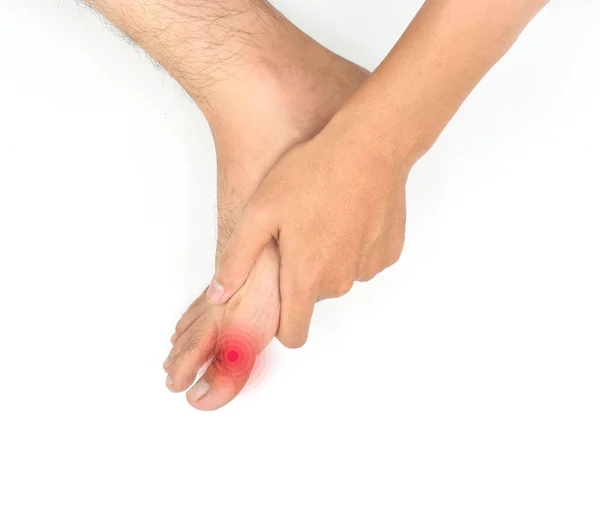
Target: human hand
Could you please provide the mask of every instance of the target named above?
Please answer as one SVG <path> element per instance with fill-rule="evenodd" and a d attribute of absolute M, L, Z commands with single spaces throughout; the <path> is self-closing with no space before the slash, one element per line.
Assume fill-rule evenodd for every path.
<path fill-rule="evenodd" d="M 340 113 L 314 138 L 293 148 L 272 169 L 257 190 L 241 218 L 227 245 L 208 292 L 208 299 L 211 304 L 223 304 L 241 287 L 262 249 L 274 238 L 278 241 L 281 259 L 280 278 L 281 312 L 278 338 L 287 347 L 299 347 L 305 343 L 315 302 L 322 299 L 341 296 L 347 293 L 355 281 L 367 281 L 398 260 L 403 247 L 405 228 L 405 183 L 412 163 L 408 154 L 386 154 L 385 148 L 365 137 L 364 129 L 355 125 Z"/>

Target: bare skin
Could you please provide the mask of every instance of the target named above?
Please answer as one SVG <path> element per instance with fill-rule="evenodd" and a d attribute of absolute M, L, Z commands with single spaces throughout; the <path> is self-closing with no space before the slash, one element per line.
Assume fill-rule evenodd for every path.
<path fill-rule="evenodd" d="M 180 320 L 171 354 L 165 365 L 168 387 L 179 392 L 191 385 L 200 365 L 213 360 L 204 377 L 188 393 L 188 400 L 198 409 L 213 409 L 231 400 L 244 384 L 257 354 L 275 332 L 286 347 L 299 347 L 306 341 L 314 303 L 320 299 L 342 296 L 356 280 L 367 280 L 397 260 L 404 244 L 405 185 L 410 168 L 430 147 L 475 85 L 510 47 L 527 24 L 549 0 L 481 0 L 428 0 L 399 42 L 368 81 L 361 70 L 328 52 L 294 27 L 263 0 L 88 0 L 153 56 L 183 85 L 206 115 L 214 135 L 219 163 L 219 244 L 215 275 L 205 295 Z M 235 347 L 234 361 L 226 359 Z"/>
<path fill-rule="evenodd" d="M 318 133 L 369 75 L 365 70 L 331 53 L 292 25 L 268 5 L 240 0 L 217 3 L 197 0 L 197 11 L 181 13 L 184 4 L 176 0 L 139 7 L 139 3 L 128 0 L 89 0 L 92 4 L 147 51 L 179 80 L 207 117 L 212 129 L 217 151 L 218 227 L 217 267 L 221 262 L 223 248 L 250 198 L 269 170 L 286 150 Z M 204 292 L 184 313 L 171 340 L 173 346 L 164 364 L 167 387 L 174 392 L 185 392 L 189 403 L 199 410 L 214 410 L 230 402 L 246 384 L 256 358 L 277 333 L 280 313 L 279 276 L 279 252 L 274 241 L 265 246 L 245 282 L 234 298 L 222 306 L 209 306 Z M 227 360 L 228 348 L 233 343 L 242 356 L 234 361 Z M 208 364 L 208 368 L 194 385 L 199 371 Z M 177 38 L 164 33 L 177 28 Z M 180 35 L 184 27 L 188 37 Z"/>
<path fill-rule="evenodd" d="M 427 0 L 396 46 L 364 85 L 346 103 L 318 135 L 286 153 L 268 175 L 254 195 L 231 238 L 207 295 L 210 303 L 221 304 L 233 296 L 245 279 L 262 247 L 274 239 L 278 242 L 281 259 L 280 285 L 282 310 L 278 337 L 287 347 L 299 347 L 305 343 L 314 306 L 319 299 L 338 297 L 348 292 L 356 280 L 366 281 L 398 260 L 404 244 L 405 210 L 405 184 L 412 166 L 431 146 L 474 87 L 511 46 L 530 20 L 541 10 L 548 0 Z"/>
<path fill-rule="evenodd" d="M 307 139 L 321 128 L 348 96 L 360 86 L 366 77 L 366 71 L 340 60 L 339 66 L 347 70 L 341 78 L 333 77 L 325 80 L 316 72 L 310 81 L 319 92 L 311 102 L 316 110 L 308 118 L 303 114 L 291 115 L 292 120 L 312 122 L 304 125 L 300 131 L 295 124 L 279 125 L 276 114 L 293 110 L 302 95 L 302 86 L 296 85 L 300 91 L 290 100 L 292 107 L 274 104 L 246 114 L 246 125 L 231 127 L 228 133 L 220 136 L 222 145 L 218 153 L 219 205 L 219 246 L 224 245 L 250 197 L 278 157 L 299 140 Z M 213 355 L 222 351 L 219 347 L 223 339 L 234 333 L 243 338 L 248 350 L 254 350 L 257 356 L 277 334 L 280 309 L 279 284 L 279 252 L 275 242 L 271 242 L 263 250 L 243 286 L 232 300 L 220 307 L 209 306 L 203 293 L 181 318 L 172 339 L 173 347 L 165 364 L 168 386 L 173 391 L 183 391 L 193 383 L 201 366 Z M 211 410 L 222 406 L 231 400 L 241 391 L 251 373 L 252 365 L 247 365 L 234 374 L 227 367 L 213 362 L 201 379 L 188 391 L 187 398 L 191 405 L 202 410 Z M 273 111 L 274 119 L 268 122 L 264 114 Z M 222 248 L 218 248 L 216 264 L 220 264 Z M 303 113 L 309 104 L 301 104 Z M 312 73 L 304 69 L 307 76 Z"/>

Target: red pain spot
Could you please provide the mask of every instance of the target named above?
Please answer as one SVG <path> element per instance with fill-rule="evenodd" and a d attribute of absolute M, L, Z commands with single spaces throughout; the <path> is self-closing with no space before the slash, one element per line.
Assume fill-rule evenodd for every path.
<path fill-rule="evenodd" d="M 251 372 L 259 350 L 258 342 L 253 332 L 249 329 L 237 326 L 228 325 L 223 330 L 217 341 L 215 359 L 216 371 L 226 375 L 241 386 L 246 382 Z"/>

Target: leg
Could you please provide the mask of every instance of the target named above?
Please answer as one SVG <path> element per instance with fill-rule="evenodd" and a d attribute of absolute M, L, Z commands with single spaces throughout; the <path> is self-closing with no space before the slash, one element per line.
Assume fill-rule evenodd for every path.
<path fill-rule="evenodd" d="M 247 202 L 270 168 L 289 147 L 316 134 L 351 94 L 357 90 L 367 76 L 365 71 L 328 51 L 299 30 L 266 3 L 258 0 L 185 0 L 163 0 L 160 6 L 143 6 L 132 0 L 89 0 L 92 4 L 148 51 L 181 83 L 209 120 L 216 144 L 218 173 L 218 231 L 217 264 L 223 246 Z M 196 408 L 206 410 L 219 408 L 237 395 L 248 379 L 255 359 L 276 333 L 279 320 L 279 259 L 276 244 L 270 244 L 263 252 L 245 284 L 232 300 L 222 307 L 208 307 L 204 294 L 192 304 L 179 322 L 172 340 L 173 347 L 165 365 L 168 387 L 175 392 L 184 391 L 192 385 L 201 367 L 210 364 L 204 376 L 187 392 L 188 401 Z"/>

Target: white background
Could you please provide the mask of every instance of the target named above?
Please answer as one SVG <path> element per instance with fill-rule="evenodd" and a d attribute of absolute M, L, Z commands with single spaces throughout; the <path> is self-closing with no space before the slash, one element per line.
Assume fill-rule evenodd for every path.
<path fill-rule="evenodd" d="M 428 156 L 414 168 L 409 185 L 407 244 L 401 262 L 369 284 L 359 285 L 344 299 L 319 304 L 307 347 L 290 352 L 275 343 L 267 350 L 269 370 L 257 387 L 217 413 L 201 413 L 165 389 L 162 367 L 175 321 L 210 279 L 215 241 L 215 163 L 210 134 L 201 114 L 171 79 L 113 34 L 95 15 L 67 0 L 0 0 L 0 341 L 3 371 L 0 381 L 0 521 L 238 521 L 598 521 L 600 517 L 600 129 L 600 3 L 592 0 L 556 0 L 535 20 L 510 53 L 481 83 Z M 338 52 L 370 68 L 376 66 L 421 5 L 418 0 L 280 0 L 276 5 L 304 30 Z"/>

